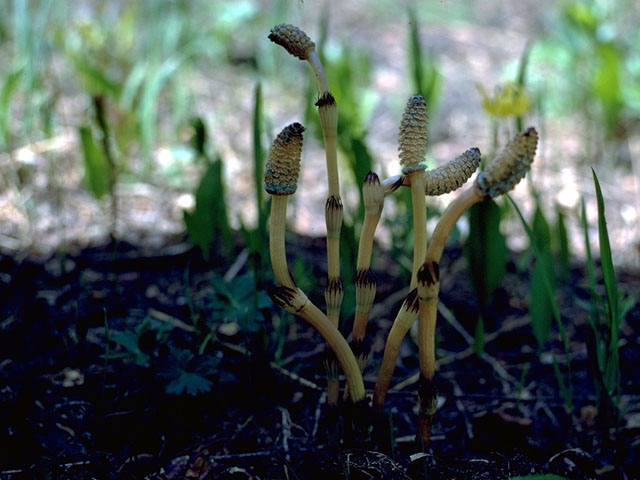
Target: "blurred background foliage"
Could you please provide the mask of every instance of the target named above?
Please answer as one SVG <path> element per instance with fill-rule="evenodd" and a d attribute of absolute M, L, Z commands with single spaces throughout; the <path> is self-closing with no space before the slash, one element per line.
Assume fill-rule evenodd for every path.
<path fill-rule="evenodd" d="M 245 231 L 245 239 L 256 238 L 254 253 L 264 243 L 266 208 L 258 177 L 274 132 L 287 122 L 303 119 L 308 129 L 303 182 L 312 182 L 296 197 L 293 224 L 304 233 L 322 235 L 323 189 L 314 179 L 323 169 L 320 133 L 313 105 L 317 95 L 310 70 L 265 39 L 273 24 L 298 23 L 317 42 L 340 112 L 339 145 L 343 170 L 348 235 L 356 238 L 362 211 L 358 185 L 371 168 L 383 176 L 398 173 L 395 139 L 398 121 L 407 95 L 419 91 L 429 100 L 431 119 L 429 166 L 434 167 L 475 145 L 489 158 L 519 126 L 534 124 L 541 130 L 540 167 L 532 177 L 541 195 L 529 194 L 528 216 L 540 225 L 540 209 L 553 219 L 563 216 L 569 237 L 580 239 L 579 197 L 587 194 L 591 223 L 595 218 L 595 198 L 588 182 L 582 192 L 580 179 L 590 180 L 589 166 L 598 167 L 606 197 L 619 179 L 636 177 L 640 122 L 640 6 L 631 0 L 524 1 L 512 6 L 484 1 L 437 2 L 257 0 L 221 1 L 185 0 L 97 1 L 3 0 L 0 18 L 0 212 L 2 251 L 14 252 L 46 240 L 55 244 L 96 242 L 110 233 L 126 238 L 137 227 L 173 234 L 185 232 L 207 253 L 214 243 L 229 249 L 230 227 Z M 404 263 L 411 214 L 408 195 L 397 195 L 385 209 L 385 242 Z M 609 219 L 623 227 L 636 224 L 640 213 L 639 201 L 627 198 L 625 205 L 614 203 Z M 556 187 L 564 183 L 567 164 L 573 167 L 574 196 L 558 198 Z M 628 262 L 637 264 L 636 235 L 612 246 L 626 248 Z M 88 205 L 88 219 L 73 233 L 79 198 Z M 95 224 L 101 225 L 89 239 L 78 239 Z M 41 226 L 45 213 L 62 219 Z M 433 200 L 429 211 L 437 215 L 443 204 Z M 168 225 L 146 216 L 153 209 Z M 201 225 L 214 226 L 215 236 L 202 231 Z"/>

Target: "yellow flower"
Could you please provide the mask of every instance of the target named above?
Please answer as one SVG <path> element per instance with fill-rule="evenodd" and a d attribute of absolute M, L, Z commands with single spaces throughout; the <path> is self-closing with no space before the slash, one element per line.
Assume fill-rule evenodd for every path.
<path fill-rule="evenodd" d="M 496 87 L 493 97 L 489 95 L 482 85 L 476 85 L 483 98 L 482 106 L 489 115 L 499 117 L 518 116 L 527 112 L 530 107 L 530 103 L 524 90 L 517 84 L 513 82 L 509 82 L 503 86 Z"/>

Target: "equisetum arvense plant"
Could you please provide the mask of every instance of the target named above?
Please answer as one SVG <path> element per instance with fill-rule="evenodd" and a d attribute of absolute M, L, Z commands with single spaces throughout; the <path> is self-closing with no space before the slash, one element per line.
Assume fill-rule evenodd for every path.
<path fill-rule="evenodd" d="M 475 173 L 481 161 L 480 149 L 472 148 L 440 167 L 428 171 L 424 164 L 427 148 L 427 105 L 421 95 L 410 96 L 400 123 L 398 148 L 401 173 L 381 180 L 373 171 L 367 174 L 362 184 L 365 213 L 358 249 L 355 277 L 356 305 L 350 346 L 338 328 L 344 289 L 340 278 L 339 245 L 343 213 L 338 172 L 336 143 L 338 110 L 313 41 L 298 27 L 282 24 L 272 28 L 269 39 L 282 46 L 292 55 L 310 64 L 316 77 L 319 93 L 318 107 L 326 154 L 328 189 L 325 213 L 327 233 L 327 286 L 325 290 L 325 310 L 318 309 L 297 286 L 287 266 L 285 239 L 287 198 L 296 192 L 300 165 L 304 127 L 297 122 L 286 126 L 273 142 L 265 170 L 265 190 L 272 195 L 270 226 L 270 257 L 277 284 L 268 292 L 276 304 L 312 324 L 326 340 L 328 351 L 325 362 L 328 374 L 327 402 L 335 406 L 339 400 L 339 372 L 346 377 L 345 397 L 355 404 L 365 405 L 366 395 L 362 374 L 369 354 L 366 332 L 371 310 L 376 294 L 376 281 L 371 265 L 374 235 L 383 210 L 385 198 L 404 186 L 410 188 L 414 237 L 412 270 L 407 294 L 397 314 L 387 338 L 379 372 L 372 396 L 373 409 L 382 412 L 402 341 L 414 322 L 418 319 L 419 372 L 418 393 L 420 409 L 417 424 L 418 438 L 426 444 L 430 439 L 432 422 L 437 405 L 437 390 L 434 383 L 436 365 L 434 344 L 440 276 L 439 264 L 447 238 L 460 217 L 471 205 L 507 193 L 525 176 L 535 156 L 538 139 L 537 131 L 533 127 L 515 136 L 499 154 L 477 175 L 473 184 L 456 196 L 445 210 L 428 241 L 426 196 L 442 195 L 458 189 Z"/>

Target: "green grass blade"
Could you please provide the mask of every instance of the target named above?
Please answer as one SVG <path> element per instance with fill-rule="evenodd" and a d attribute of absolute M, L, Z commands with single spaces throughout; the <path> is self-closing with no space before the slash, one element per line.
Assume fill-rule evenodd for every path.
<path fill-rule="evenodd" d="M 133 68 L 125 80 L 121 93 L 119 101 L 120 108 L 127 112 L 133 111 L 133 108 L 135 99 L 148 73 L 148 66 L 144 63 L 138 63 Z"/>
<path fill-rule="evenodd" d="M 411 75 L 413 82 L 414 93 L 419 93 L 426 101 L 431 111 L 434 111 L 439 82 L 439 74 L 434 61 L 431 56 L 424 53 L 421 47 L 418 16 L 414 8 L 408 7 L 408 13 L 410 29 L 409 34 L 409 52 Z"/>
<path fill-rule="evenodd" d="M 470 272 L 480 306 L 481 314 L 484 314 L 493 293 L 501 284 L 506 271 L 507 250 L 504 237 L 500 231 L 501 212 L 500 208 L 493 200 L 477 203 L 468 210 L 469 222 L 469 234 L 466 246 Z"/>
<path fill-rule="evenodd" d="M 255 86 L 254 97 L 253 132 L 253 149 L 254 171 L 254 188 L 255 192 L 258 217 L 258 233 L 262 240 L 266 238 L 267 211 L 266 213 L 264 203 L 263 182 L 265 155 L 262 143 L 263 131 L 263 117 L 262 88 L 260 82 Z"/>
<path fill-rule="evenodd" d="M 544 347 L 549 335 L 551 327 L 551 321 L 553 314 L 551 303 L 549 300 L 546 284 L 549 280 L 548 273 L 552 266 L 551 258 L 546 252 L 537 261 L 532 274 L 530 282 L 530 303 L 529 310 L 531 318 L 532 329 L 540 350 Z"/>
<path fill-rule="evenodd" d="M 557 213 L 556 231 L 557 245 L 557 253 L 563 279 L 568 279 L 570 271 L 570 252 L 567 228 L 566 227 L 566 221 L 565 214 L 561 211 L 559 206 L 556 207 Z"/>
<path fill-rule="evenodd" d="M 415 92 L 422 94 L 424 88 L 421 45 L 419 36 L 418 21 L 416 12 L 414 8 L 409 7 L 408 11 L 410 28 L 409 37 L 409 50 L 411 62 L 411 70 L 414 88 Z"/>
<path fill-rule="evenodd" d="M 597 324 L 595 316 L 597 313 L 597 298 L 596 287 L 595 266 L 589 238 L 589 230 L 586 214 L 586 208 L 584 200 L 583 198 L 581 201 L 581 221 L 584 237 L 586 257 L 586 266 L 589 283 L 589 287 L 591 295 L 592 315 L 590 315 L 590 321 L 593 327 Z"/>
<path fill-rule="evenodd" d="M 615 328 L 617 334 L 618 310 L 618 297 L 615 273 L 613 264 L 605 213 L 605 209 L 603 197 L 600 185 L 595 171 L 592 169 L 593 178 L 596 192 L 598 215 L 598 227 L 600 250 L 600 256 L 602 271 L 610 317 L 611 323 L 610 328 Z"/>
<path fill-rule="evenodd" d="M 520 59 L 518 70 L 518 75 L 516 81 L 517 85 L 520 87 L 521 91 L 524 89 L 526 81 L 527 69 L 528 66 L 531 48 L 529 43 L 527 43 Z M 519 132 L 523 131 L 524 127 L 524 121 L 522 115 L 517 115 L 515 121 L 516 125 L 516 131 Z"/>
<path fill-rule="evenodd" d="M 140 127 L 140 137 L 142 151 L 148 157 L 155 141 L 156 135 L 157 107 L 158 98 L 164 86 L 174 72 L 178 69 L 183 60 L 172 57 L 163 62 L 159 68 L 150 77 L 145 84 L 143 88 L 138 115 Z"/>
<path fill-rule="evenodd" d="M 596 194 L 598 214 L 598 227 L 600 250 L 600 258 L 608 309 L 608 337 L 609 342 L 607 350 L 604 372 L 604 380 L 609 394 L 613 397 L 617 396 L 620 390 L 619 354 L 618 347 L 620 318 L 619 313 L 619 298 L 609 238 L 606 221 L 604 200 L 601 189 L 595 170 L 592 169 L 594 183 Z"/>

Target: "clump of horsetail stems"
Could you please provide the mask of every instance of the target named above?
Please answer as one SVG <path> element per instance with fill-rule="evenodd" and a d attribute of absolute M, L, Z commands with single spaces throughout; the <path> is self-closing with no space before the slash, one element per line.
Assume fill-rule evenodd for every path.
<path fill-rule="evenodd" d="M 364 387 L 358 364 L 347 342 L 335 326 L 307 297 L 296 285 L 289 271 L 286 258 L 285 239 L 287 198 L 296 191 L 300 167 L 304 127 L 298 123 L 293 123 L 282 130 L 273 142 L 265 169 L 264 180 L 265 190 L 272 195 L 269 238 L 270 246 L 270 257 L 275 277 L 279 285 L 270 289 L 270 295 L 273 301 L 282 308 L 301 317 L 315 327 L 325 339 L 345 373 L 351 397 L 355 403 L 363 399 L 365 394 Z"/>
<path fill-rule="evenodd" d="M 320 95 L 316 105 L 318 109 L 325 147 L 328 182 L 328 194 L 325 206 L 325 218 L 327 234 L 327 285 L 325 291 L 325 299 L 328 317 L 335 326 L 339 326 L 340 311 L 344 295 L 344 289 L 340 274 L 340 264 L 339 253 L 340 235 L 343 218 L 343 204 L 340 196 L 339 177 L 337 159 L 337 132 L 338 112 L 335 98 L 331 95 L 326 75 L 321 61 L 315 49 L 315 44 L 306 33 L 296 26 L 285 24 L 279 24 L 272 29 L 268 38 L 275 43 L 282 46 L 292 55 L 309 63 L 315 75 Z M 329 378 L 328 395 L 328 403 L 333 404 L 337 403 L 338 396 L 335 372 L 337 370 L 330 354 L 325 361 Z"/>
<path fill-rule="evenodd" d="M 524 132 L 515 136 L 489 165 L 477 176 L 473 186 L 462 193 L 448 206 L 435 228 L 427 252 L 425 262 L 418 274 L 420 300 L 418 337 L 420 374 L 418 385 L 419 404 L 418 427 L 418 436 L 424 444 L 429 443 L 433 418 L 437 405 L 437 390 L 433 381 L 435 370 L 435 332 L 439 285 L 439 264 L 447 238 L 460 216 L 475 203 L 506 193 L 524 178 L 534 158 L 538 140 L 538 134 L 534 128 L 529 128 Z"/>
<path fill-rule="evenodd" d="M 524 177 L 534 158 L 539 137 L 533 127 L 514 137 L 493 161 L 476 178 L 475 182 L 452 201 L 439 220 L 428 243 L 426 227 L 427 211 L 425 196 L 440 195 L 459 189 L 473 174 L 481 162 L 480 150 L 472 148 L 440 167 L 427 171 L 424 164 L 427 146 L 427 105 L 419 94 L 409 98 L 400 125 L 398 150 L 402 173 L 382 180 L 372 171 L 365 177 L 363 187 L 365 214 L 358 250 L 356 273 L 356 310 L 354 319 L 352 349 L 338 330 L 339 315 L 344 289 L 340 278 L 339 241 L 343 211 L 340 195 L 337 162 L 337 105 L 329 90 L 328 81 L 312 40 L 298 27 L 281 23 L 272 29 L 269 38 L 297 58 L 309 62 L 315 75 L 319 92 L 318 106 L 325 147 L 328 178 L 328 195 L 326 207 L 328 281 L 325 296 L 327 307 L 326 314 L 316 307 L 295 284 L 287 266 L 285 250 L 285 229 L 287 196 L 296 192 L 304 127 L 297 123 L 287 126 L 274 141 L 265 170 L 265 189 L 273 196 L 270 224 L 270 256 L 278 285 L 270 289 L 270 296 L 276 304 L 306 320 L 322 334 L 329 347 L 325 360 L 329 381 L 327 400 L 329 404 L 337 404 L 339 394 L 338 364 L 348 380 L 345 391 L 355 403 L 365 398 L 362 372 L 369 351 L 365 341 L 367 324 L 376 292 L 376 281 L 371 269 L 373 239 L 383 208 L 384 198 L 403 186 L 411 188 L 413 214 L 414 246 L 412 270 L 409 291 L 398 312 L 388 336 L 380 370 L 373 393 L 373 407 L 380 412 L 383 408 L 401 344 L 414 321 L 418 317 L 419 370 L 418 392 L 419 396 L 418 437 L 424 444 L 429 442 L 434 415 L 437 407 L 437 391 L 434 381 L 436 367 L 434 342 L 440 279 L 439 264 L 446 241 L 459 217 L 473 204 L 508 192 Z"/>

